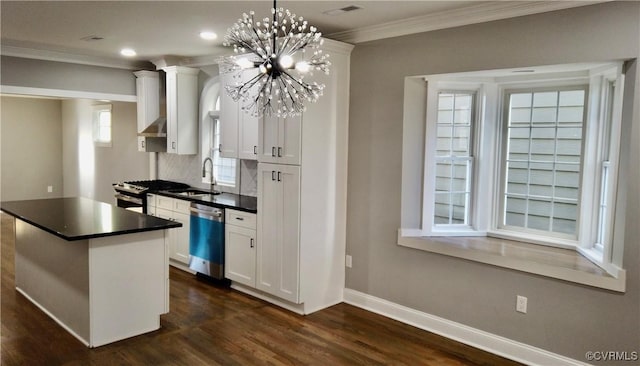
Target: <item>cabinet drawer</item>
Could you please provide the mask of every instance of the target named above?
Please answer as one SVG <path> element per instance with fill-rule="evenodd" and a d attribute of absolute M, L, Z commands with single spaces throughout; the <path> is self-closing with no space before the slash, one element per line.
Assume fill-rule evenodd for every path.
<path fill-rule="evenodd" d="M 191 202 L 186 200 L 174 199 L 174 205 L 173 210 L 180 213 L 189 214 L 190 212 L 190 208 Z"/>
<path fill-rule="evenodd" d="M 225 224 L 238 226 L 255 230 L 256 228 L 256 214 L 230 209 L 226 209 Z"/>
<path fill-rule="evenodd" d="M 174 199 L 172 198 L 159 195 L 157 195 L 156 198 L 156 205 L 158 208 L 162 208 L 168 210 L 174 210 Z"/>
<path fill-rule="evenodd" d="M 169 210 L 164 209 L 159 207 L 156 208 L 155 216 L 156 216 L 163 219 L 169 220 L 173 220 L 174 218 L 173 212 Z"/>

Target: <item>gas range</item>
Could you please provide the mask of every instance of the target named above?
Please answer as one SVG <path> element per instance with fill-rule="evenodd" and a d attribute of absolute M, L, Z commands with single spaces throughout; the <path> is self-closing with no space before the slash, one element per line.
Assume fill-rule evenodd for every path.
<path fill-rule="evenodd" d="M 116 192 L 115 196 L 117 206 L 120 207 L 131 209 L 146 213 L 146 194 L 160 191 L 186 189 L 190 187 L 187 184 L 162 180 L 145 180 L 141 181 L 136 181 L 122 182 L 111 184 Z"/>
<path fill-rule="evenodd" d="M 185 189 L 189 188 L 189 185 L 182 183 L 160 180 L 145 180 L 141 181 L 134 181 L 114 183 L 113 186 L 116 191 L 137 195 L 141 195 L 150 192 L 154 192 L 166 190 L 170 190 Z"/>

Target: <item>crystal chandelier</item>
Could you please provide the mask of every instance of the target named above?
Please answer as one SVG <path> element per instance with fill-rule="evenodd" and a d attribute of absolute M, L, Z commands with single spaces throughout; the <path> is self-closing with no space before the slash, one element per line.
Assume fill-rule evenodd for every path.
<path fill-rule="evenodd" d="M 324 84 L 304 81 L 305 75 L 313 75 L 313 71 L 319 71 L 328 74 L 330 65 L 329 56 L 320 49 L 323 42 L 321 34 L 316 27 L 309 25 L 307 21 L 282 8 L 277 8 L 274 0 L 272 11 L 272 19 L 266 18 L 256 21 L 253 11 L 242 16 L 233 27 L 229 28 L 225 37 L 224 46 L 233 46 L 235 55 L 224 58 L 223 62 L 224 72 L 234 72 L 234 82 L 224 87 L 234 101 L 242 101 L 242 110 L 255 116 L 265 115 L 283 117 L 299 115 L 305 110 L 304 102 L 314 102 L 323 94 Z M 248 69 L 257 69 L 250 78 L 241 76 Z"/>

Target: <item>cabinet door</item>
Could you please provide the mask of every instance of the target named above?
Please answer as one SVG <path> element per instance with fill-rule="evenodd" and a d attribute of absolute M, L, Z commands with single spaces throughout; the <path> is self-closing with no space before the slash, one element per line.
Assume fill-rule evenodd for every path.
<path fill-rule="evenodd" d="M 278 149 L 277 153 L 278 157 L 278 163 L 284 164 L 301 165 L 301 138 L 302 116 L 295 116 L 293 117 L 282 118 L 279 120 L 278 131 Z"/>
<path fill-rule="evenodd" d="M 278 165 L 260 163 L 258 166 L 258 191 L 257 214 L 258 218 L 257 229 L 258 238 L 260 243 L 257 249 L 257 260 L 256 287 L 259 289 L 269 293 L 276 294 L 279 280 L 277 270 L 278 257 L 277 253 L 279 240 L 278 215 L 279 202 L 282 198 L 281 188 L 276 179 Z"/>
<path fill-rule="evenodd" d="M 137 139 L 137 143 L 138 151 L 141 152 L 146 152 L 146 138 L 143 136 L 138 136 Z"/>
<path fill-rule="evenodd" d="M 299 260 L 300 244 L 299 240 L 300 222 L 300 167 L 296 166 L 269 164 L 259 164 L 258 197 L 258 236 L 260 244 L 257 253 L 257 279 L 256 288 L 289 301 L 296 303 L 300 303 L 299 288 Z"/>
<path fill-rule="evenodd" d="M 164 69 L 166 73 L 166 97 L 167 119 L 167 152 L 177 154 L 196 154 L 198 146 L 198 104 L 197 75 L 200 70 L 186 67 L 171 66 Z"/>
<path fill-rule="evenodd" d="M 282 199 L 280 203 L 280 212 L 278 216 L 282 220 L 279 224 L 280 237 L 279 252 L 281 256 L 278 260 L 278 270 L 280 277 L 280 284 L 276 295 L 289 301 L 296 303 L 300 303 L 299 292 L 299 264 L 300 242 L 300 167 L 296 166 L 287 166 L 281 165 L 279 170 L 277 179 L 282 193 Z"/>
<path fill-rule="evenodd" d="M 167 123 L 167 153 L 177 153 L 178 124 L 177 123 L 178 116 L 177 105 L 177 81 L 176 74 L 172 72 L 166 72 L 166 101 Z"/>
<path fill-rule="evenodd" d="M 277 155 L 278 141 L 279 121 L 278 117 L 272 116 L 263 116 L 259 122 L 259 132 L 258 155 L 258 161 L 268 163 L 277 163 L 278 161 Z"/>
<path fill-rule="evenodd" d="M 259 153 L 258 160 L 262 162 L 296 165 L 300 165 L 301 161 L 301 138 L 302 116 L 280 118 L 273 116 L 269 117 L 265 116 L 260 123 L 259 139 L 259 145 L 258 149 Z"/>
<path fill-rule="evenodd" d="M 137 111 L 137 132 L 141 132 L 159 117 L 159 75 L 157 72 L 149 71 L 139 71 L 134 73 L 136 77 Z"/>
<path fill-rule="evenodd" d="M 176 235 L 178 229 L 169 229 L 165 231 L 169 234 L 165 234 L 165 241 L 167 242 L 169 251 L 169 257 L 173 259 L 177 258 L 176 254 L 177 250 L 176 246 L 177 240 L 176 242 L 177 237 Z M 169 220 L 173 220 L 173 212 L 167 209 L 157 206 L 155 210 L 155 216 L 164 219 Z M 161 196 L 157 196 L 158 200 Z"/>
<path fill-rule="evenodd" d="M 220 107 L 219 127 L 220 139 L 220 156 L 227 158 L 238 158 L 238 136 L 239 130 L 238 126 L 239 110 L 239 103 L 233 100 L 225 89 L 225 86 L 230 85 L 236 85 L 236 80 L 233 73 L 221 74 Z"/>
<path fill-rule="evenodd" d="M 238 138 L 238 158 L 242 159 L 253 160 L 257 160 L 258 130 L 259 117 L 252 115 L 252 109 L 245 111 L 242 105 L 239 109 L 238 127 L 239 125 Z M 259 72 L 258 69 L 248 69 L 243 71 L 242 76 L 242 83 L 253 82 L 253 78 L 258 76 Z M 250 90 L 250 95 L 258 95 L 258 88 L 256 83 Z"/>
<path fill-rule="evenodd" d="M 154 194 L 148 194 L 146 195 L 147 205 L 147 214 L 152 216 L 156 216 L 156 200 L 157 196 Z"/>
<path fill-rule="evenodd" d="M 248 286 L 255 287 L 256 283 L 255 275 L 256 269 L 256 231 L 238 226 L 226 224 L 225 227 L 225 278 L 244 284 Z"/>
<path fill-rule="evenodd" d="M 238 145 L 239 149 L 237 158 L 249 160 L 257 160 L 258 150 L 257 152 L 258 144 L 258 118 L 251 115 L 243 111 L 240 111 L 239 128 L 239 138 Z"/>
<path fill-rule="evenodd" d="M 173 229 L 176 233 L 176 237 L 175 250 L 172 257 L 173 259 L 181 262 L 188 265 L 189 263 L 189 251 L 190 229 L 190 215 L 178 212 L 173 212 L 174 220 L 182 224 L 183 226 L 179 228 Z"/>

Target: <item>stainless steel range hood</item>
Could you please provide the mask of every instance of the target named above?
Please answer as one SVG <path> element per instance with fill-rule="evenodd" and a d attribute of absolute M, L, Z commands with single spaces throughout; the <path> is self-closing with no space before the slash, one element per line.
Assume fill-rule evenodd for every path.
<path fill-rule="evenodd" d="M 160 116 L 153 122 L 142 131 L 138 133 L 138 136 L 151 137 L 165 137 L 166 139 L 167 133 L 167 126 L 166 124 L 167 120 L 165 116 Z"/>

